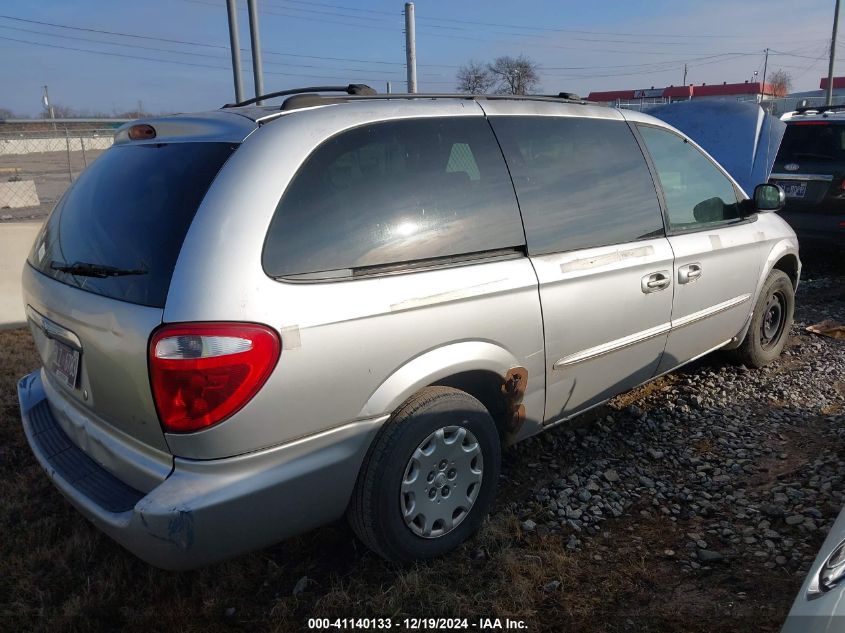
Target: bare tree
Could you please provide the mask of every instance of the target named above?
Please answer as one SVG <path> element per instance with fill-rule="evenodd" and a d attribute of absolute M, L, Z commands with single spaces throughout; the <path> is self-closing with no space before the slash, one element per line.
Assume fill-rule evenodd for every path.
<path fill-rule="evenodd" d="M 539 67 L 533 60 L 523 55 L 517 57 L 507 56 L 498 57 L 492 64 L 488 65 L 488 69 L 497 82 L 496 92 L 502 94 L 526 95 L 539 84 Z"/>
<path fill-rule="evenodd" d="M 72 107 L 59 104 L 52 104 L 51 107 L 53 111 L 55 118 L 73 118 L 78 116 L 78 114 Z M 41 114 L 42 118 L 50 118 L 50 111 L 44 109 Z"/>
<path fill-rule="evenodd" d="M 492 75 L 487 66 L 479 62 L 471 60 L 466 64 L 461 66 L 456 73 L 457 91 L 470 94 L 483 94 L 489 92 L 496 83 L 496 79 Z"/>
<path fill-rule="evenodd" d="M 8 119 L 17 118 L 13 112 L 9 108 L 0 107 L 0 120 Z"/>
<path fill-rule="evenodd" d="M 772 86 L 773 91 L 776 96 L 784 96 L 789 93 L 792 85 L 792 79 L 790 73 L 782 69 L 778 69 L 773 72 L 768 79 L 768 83 Z"/>

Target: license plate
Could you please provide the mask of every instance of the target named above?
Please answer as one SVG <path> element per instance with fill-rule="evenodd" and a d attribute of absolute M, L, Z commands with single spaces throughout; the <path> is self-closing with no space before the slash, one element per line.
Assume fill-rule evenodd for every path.
<path fill-rule="evenodd" d="M 80 353 L 79 351 L 57 341 L 53 341 L 54 345 L 54 352 L 52 368 L 57 377 L 64 382 L 72 389 L 76 389 L 80 359 Z"/>
<path fill-rule="evenodd" d="M 785 192 L 786 197 L 791 198 L 801 198 L 805 197 L 807 186 L 807 181 L 802 181 L 800 182 L 782 182 L 778 183 Z"/>

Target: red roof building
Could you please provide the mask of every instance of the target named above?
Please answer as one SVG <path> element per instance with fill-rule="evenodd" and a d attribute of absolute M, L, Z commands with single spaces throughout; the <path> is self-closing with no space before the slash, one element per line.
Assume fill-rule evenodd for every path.
<path fill-rule="evenodd" d="M 833 89 L 845 89 L 845 76 L 841 76 L 839 77 L 833 77 Z M 820 81 L 820 89 L 826 90 L 828 86 L 828 77 L 822 77 Z"/>
<path fill-rule="evenodd" d="M 784 96 L 786 92 L 769 83 L 763 85 L 759 82 L 728 83 L 724 82 L 722 84 L 678 86 L 671 86 L 664 88 L 655 88 L 636 90 L 602 91 L 591 92 L 586 99 L 593 101 L 607 103 L 619 101 L 629 101 L 650 99 L 667 101 L 685 100 L 699 98 L 745 99 L 756 96 L 763 99 Z M 836 79 L 842 79 L 845 87 L 845 77 Z"/>

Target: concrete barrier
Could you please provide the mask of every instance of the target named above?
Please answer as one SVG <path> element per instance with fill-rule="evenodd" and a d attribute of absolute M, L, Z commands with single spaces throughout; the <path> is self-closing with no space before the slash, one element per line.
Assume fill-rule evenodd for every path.
<path fill-rule="evenodd" d="M 38 207 L 40 203 L 34 180 L 17 180 L 19 181 L 0 182 L 0 209 L 13 208 Z"/>
<path fill-rule="evenodd" d="M 23 304 L 21 282 L 22 270 L 29 252 L 38 232 L 42 226 L 41 222 L 9 222 L 0 224 L 0 328 L 6 328 L 25 324 L 26 319 Z"/>
<path fill-rule="evenodd" d="M 0 156 L 66 151 L 99 150 L 108 149 L 113 143 L 113 136 L 99 136 L 71 137 L 58 136 L 46 138 L 0 138 Z"/>

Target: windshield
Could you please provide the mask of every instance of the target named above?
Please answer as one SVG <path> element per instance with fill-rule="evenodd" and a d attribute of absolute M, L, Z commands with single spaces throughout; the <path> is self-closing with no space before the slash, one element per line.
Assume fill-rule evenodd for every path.
<path fill-rule="evenodd" d="M 807 121 L 788 124 L 778 155 L 778 162 L 825 161 L 845 161 L 845 124 L 836 124 L 823 121 Z"/>
<path fill-rule="evenodd" d="M 115 145 L 85 170 L 56 206 L 30 254 L 29 263 L 38 270 L 62 282 L 94 293 L 129 302 L 163 308 L 176 261 L 189 226 L 199 205 L 215 176 L 236 147 L 229 143 L 197 143 Z"/>

